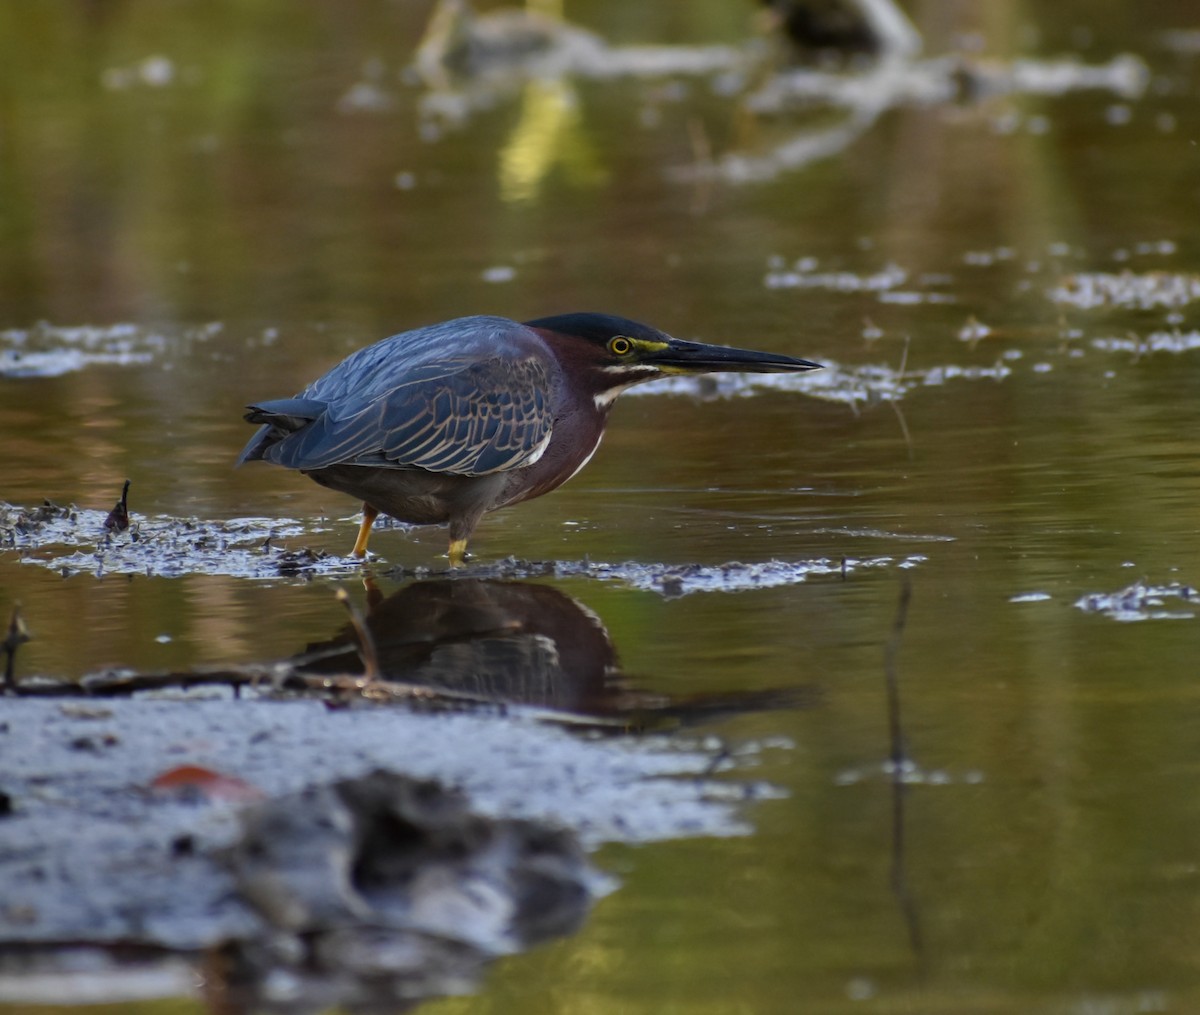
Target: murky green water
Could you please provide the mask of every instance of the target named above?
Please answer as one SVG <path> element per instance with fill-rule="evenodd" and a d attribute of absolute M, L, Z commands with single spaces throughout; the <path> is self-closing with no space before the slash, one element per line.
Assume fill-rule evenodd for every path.
<path fill-rule="evenodd" d="M 674 178 L 704 150 L 760 158 L 844 115 L 822 103 L 774 117 L 738 111 L 765 73 L 515 82 L 455 126 L 420 115 L 427 92 L 401 77 L 426 18 L 427 4 L 3 4 L 0 15 L 0 350 L 89 353 L 60 373 L 0 359 L 0 501 L 109 509 L 128 475 L 134 512 L 220 520 L 254 515 L 305 520 L 304 545 L 344 553 L 353 541 L 355 504 L 279 469 L 230 467 L 249 431 L 239 415 L 247 400 L 290 394 L 355 347 L 404 328 L 473 312 L 528 318 L 577 308 L 621 312 L 682 336 L 778 350 L 828 363 L 835 381 L 712 396 L 654 391 L 621 400 L 596 460 L 561 492 L 484 521 L 472 547 L 481 558 L 678 564 L 890 558 L 891 563 L 769 587 L 672 595 L 584 577 L 539 579 L 598 613 L 635 686 L 675 697 L 800 686 L 813 692 L 811 708 L 740 715 L 704 727 L 728 741 L 790 739 L 755 771 L 791 794 L 753 808 L 754 837 L 607 848 L 598 859 L 624 879 L 579 935 L 497 966 L 483 996 L 428 1004 L 427 1012 L 1186 1012 L 1200 1007 L 1199 607 L 1174 586 L 1200 586 L 1199 81 L 1195 14 L 1179 4 L 910 4 L 930 55 L 965 53 L 968 75 L 1065 54 L 1104 71 L 1097 88 L 896 101 L 840 150 L 751 184 Z M 61 573 L 0 553 L 0 611 L 19 599 L 35 638 L 19 655 L 19 672 L 75 676 L 109 663 L 152 669 L 286 656 L 344 624 L 331 577 L 302 581 Z M 566 14 L 617 44 L 736 45 L 748 38 L 750 4 L 642 5 L 568 0 Z M 897 796 L 884 659 L 904 581 L 913 597 L 896 657 L 906 785 Z M 444 535 L 380 531 L 371 544 L 389 566 L 439 565 Z M 1138 583 L 1161 590 L 1108 614 L 1078 603 Z"/>

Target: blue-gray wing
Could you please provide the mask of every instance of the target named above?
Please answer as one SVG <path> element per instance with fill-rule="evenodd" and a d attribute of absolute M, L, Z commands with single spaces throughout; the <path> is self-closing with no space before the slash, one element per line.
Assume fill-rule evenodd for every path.
<path fill-rule="evenodd" d="M 264 450 L 261 457 L 287 467 L 310 470 L 341 464 L 389 468 L 417 468 L 444 473 L 480 475 L 514 469 L 538 460 L 551 435 L 550 379 L 542 359 L 534 354 L 515 357 L 510 354 L 479 358 L 446 358 L 418 365 L 385 387 L 375 375 L 362 391 L 330 373 L 326 387 L 337 392 L 317 417 Z M 315 383 L 296 402 L 309 405 L 321 391 L 321 382 Z"/>

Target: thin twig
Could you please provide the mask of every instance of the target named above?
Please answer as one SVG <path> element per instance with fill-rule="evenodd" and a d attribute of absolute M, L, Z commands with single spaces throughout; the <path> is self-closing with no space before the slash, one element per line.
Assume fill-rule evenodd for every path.
<path fill-rule="evenodd" d="M 912 438 L 903 413 L 896 398 L 888 399 L 896 416 L 905 440 L 909 461 L 913 460 L 914 454 Z M 896 381 L 898 389 L 902 388 L 903 380 L 906 371 L 911 342 L 911 336 L 906 334 L 904 338 L 904 346 L 900 365 L 898 369 Z"/>
<path fill-rule="evenodd" d="M 905 333 L 903 351 L 900 365 L 897 372 L 897 384 L 902 383 L 906 370 L 908 357 L 911 344 L 911 335 Z"/>
<path fill-rule="evenodd" d="M 910 432 L 907 426 L 906 419 L 896 399 L 888 399 L 888 403 L 892 408 L 896 416 L 901 429 L 902 434 L 905 440 L 909 461 L 913 460 L 914 456 L 914 451 L 913 444 Z"/>

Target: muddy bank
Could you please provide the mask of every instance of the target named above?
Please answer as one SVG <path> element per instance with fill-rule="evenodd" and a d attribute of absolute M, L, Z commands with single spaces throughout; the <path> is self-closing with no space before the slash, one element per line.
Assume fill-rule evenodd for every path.
<path fill-rule="evenodd" d="M 583 850 L 609 842 L 641 843 L 683 836 L 743 834 L 745 800 L 773 795 L 769 786 L 715 780 L 714 771 L 754 762 L 760 744 L 730 754 L 717 741 L 680 746 L 665 739 L 588 739 L 517 717 L 433 714 L 370 707 L 333 709 L 317 701 L 239 700 L 211 687 L 204 694 L 103 701 L 0 700 L 0 802 L 0 1000 L 32 1000 L 51 983 L 60 999 L 73 989 L 111 998 L 157 983 L 167 994 L 180 992 L 179 957 L 206 968 L 208 979 L 274 1010 L 301 1013 L 344 1002 L 392 1009 L 402 1000 L 469 988 L 487 961 L 573 929 L 613 883 L 590 864 Z"/>

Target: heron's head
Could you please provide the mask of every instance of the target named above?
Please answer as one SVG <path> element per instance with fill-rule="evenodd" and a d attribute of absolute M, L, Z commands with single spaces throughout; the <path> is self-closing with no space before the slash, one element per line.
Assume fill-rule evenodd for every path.
<path fill-rule="evenodd" d="M 632 385 L 665 376 L 725 372 L 802 372 L 820 368 L 819 364 L 785 355 L 680 340 L 647 325 L 614 315 L 585 312 L 547 317 L 525 322 L 527 326 L 538 330 L 549 344 L 572 384 L 587 385 L 597 406 L 606 407 L 624 390 Z"/>

